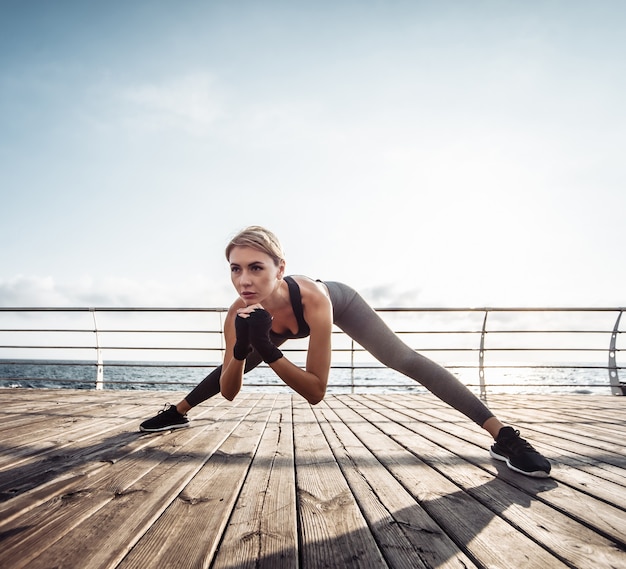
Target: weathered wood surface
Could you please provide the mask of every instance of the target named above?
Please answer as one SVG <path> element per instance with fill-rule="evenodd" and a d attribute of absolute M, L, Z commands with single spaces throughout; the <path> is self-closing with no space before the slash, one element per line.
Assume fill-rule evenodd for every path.
<path fill-rule="evenodd" d="M 231 403 L 217 397 L 192 412 L 192 428 L 156 434 L 138 433 L 138 422 L 157 411 L 166 400 L 177 401 L 183 394 L 149 392 L 0 389 L 0 563 L 3 568 L 253 568 L 458 568 L 463 567 L 516 568 L 626 568 L 626 398 L 606 396 L 492 396 L 489 403 L 500 418 L 514 425 L 554 463 L 553 478 L 540 480 L 520 476 L 488 457 L 489 437 L 479 428 L 435 398 L 423 395 L 335 395 L 314 407 L 289 394 L 243 394 Z"/>

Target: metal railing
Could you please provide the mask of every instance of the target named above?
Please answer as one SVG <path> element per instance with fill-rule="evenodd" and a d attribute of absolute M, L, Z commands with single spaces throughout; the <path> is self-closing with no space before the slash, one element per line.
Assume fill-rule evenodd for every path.
<path fill-rule="evenodd" d="M 131 368 L 200 369 L 215 367 L 222 360 L 224 348 L 222 329 L 226 308 L 110 308 L 0 307 L 0 372 L 0 385 L 20 385 L 19 381 L 48 381 L 62 385 L 73 382 L 101 389 L 106 385 L 133 387 L 175 386 L 194 385 L 199 379 L 179 380 L 142 379 L 134 382 L 127 377 L 105 380 L 105 361 L 107 369 L 127 370 Z M 577 370 L 589 374 L 603 372 L 606 381 L 587 384 L 578 382 L 568 387 L 606 387 L 615 395 L 626 395 L 626 384 L 620 381 L 619 375 L 623 368 L 618 365 L 621 316 L 625 308 L 617 307 L 575 308 L 378 308 L 378 313 L 407 344 L 450 369 L 464 375 L 464 384 L 479 389 L 481 397 L 486 398 L 488 385 L 495 388 L 496 382 L 488 382 L 490 372 L 509 370 L 544 370 L 544 379 L 535 384 L 524 384 L 524 389 L 552 387 L 549 377 L 552 370 Z M 334 329 L 332 368 L 345 373 L 333 387 L 359 389 L 358 374 L 381 375 L 384 368 L 338 329 Z M 58 366 L 78 366 L 95 369 L 95 378 L 76 378 L 28 377 L 14 370 L 39 362 L 52 361 Z M 304 360 L 307 340 L 293 340 L 284 349 L 294 361 Z M 398 378 L 382 383 L 370 377 L 367 387 L 394 387 Z M 521 387 L 519 383 L 498 380 L 497 387 Z M 247 384 L 251 386 L 268 386 L 268 382 Z M 560 381 L 559 387 L 568 386 Z"/>

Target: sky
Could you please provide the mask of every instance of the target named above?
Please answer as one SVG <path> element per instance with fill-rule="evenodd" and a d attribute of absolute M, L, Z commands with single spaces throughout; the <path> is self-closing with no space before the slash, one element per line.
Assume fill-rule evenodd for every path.
<path fill-rule="evenodd" d="M 347 282 L 376 306 L 454 307 L 499 306 L 625 306 L 626 118 L 626 2 L 605 0 L 487 1 L 318 1 L 0 0 L 0 306 L 227 306 L 235 299 L 223 250 L 230 237 L 249 224 L 265 225 L 278 235 L 287 254 L 287 273 Z"/>

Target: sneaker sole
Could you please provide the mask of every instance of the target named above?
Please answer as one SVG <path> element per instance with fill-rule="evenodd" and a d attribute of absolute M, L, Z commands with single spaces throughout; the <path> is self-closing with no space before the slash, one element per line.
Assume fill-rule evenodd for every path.
<path fill-rule="evenodd" d="M 188 422 L 185 424 L 175 425 L 171 425 L 159 428 L 151 428 L 153 429 L 145 428 L 140 426 L 139 429 L 142 432 L 159 432 L 177 429 L 182 428 L 186 428 L 190 426 Z"/>
<path fill-rule="evenodd" d="M 507 459 L 506 463 L 509 469 L 527 476 L 535 478 L 546 478 L 550 477 L 550 474 L 544 471 L 537 471 L 529 472 L 519 469 L 514 466 Z"/>
<path fill-rule="evenodd" d="M 490 449 L 490 453 L 491 457 L 495 459 L 507 463 L 508 468 L 518 473 L 524 474 L 524 475 L 536 478 L 546 478 L 550 477 L 550 474 L 542 470 L 529 472 L 530 471 L 524 471 L 512 465 L 507 457 L 500 455 L 496 453 Z"/>
<path fill-rule="evenodd" d="M 491 457 L 497 460 L 505 462 L 508 462 L 508 458 L 506 456 L 497 454 L 492 450 L 490 448 L 489 452 Z"/>

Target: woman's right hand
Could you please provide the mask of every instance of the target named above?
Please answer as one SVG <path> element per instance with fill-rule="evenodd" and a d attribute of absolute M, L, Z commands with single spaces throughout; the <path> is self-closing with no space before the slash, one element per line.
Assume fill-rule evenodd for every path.
<path fill-rule="evenodd" d="M 272 317 L 270 313 L 261 307 L 251 311 L 248 318 L 250 334 L 250 342 L 255 349 L 266 363 L 270 364 L 283 357 L 281 350 L 274 345 L 270 337 L 270 332 L 272 324 Z"/>
<path fill-rule="evenodd" d="M 259 309 L 264 310 L 262 305 L 258 303 L 240 308 L 236 310 L 237 315 L 245 319 L 249 318 L 250 314 L 254 312 L 255 310 Z"/>
<path fill-rule="evenodd" d="M 247 316 L 235 315 L 235 324 L 236 340 L 233 349 L 233 357 L 236 359 L 241 361 L 245 359 L 252 349 L 251 346 L 251 334 L 249 322 Z"/>

